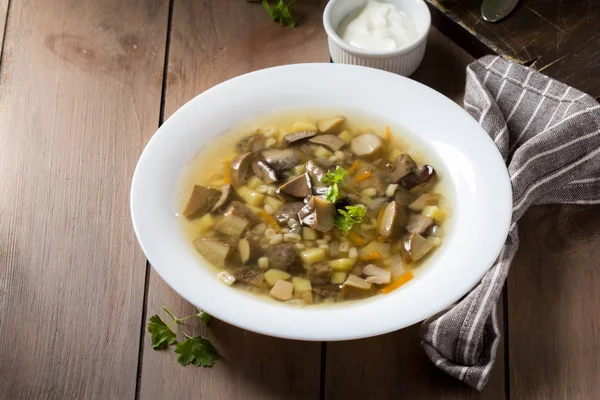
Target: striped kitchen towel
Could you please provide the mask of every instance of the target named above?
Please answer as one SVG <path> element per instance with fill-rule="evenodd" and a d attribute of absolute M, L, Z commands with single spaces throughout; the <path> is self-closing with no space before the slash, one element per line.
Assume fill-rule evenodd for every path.
<path fill-rule="evenodd" d="M 425 321 L 421 329 L 422 346 L 433 363 L 448 374 L 480 390 L 487 382 L 495 359 L 500 336 L 498 328 L 496 306 L 519 242 L 517 227 L 518 220 L 531 205 L 563 203 L 578 204 L 600 204 L 600 105 L 590 96 L 528 68 L 505 60 L 500 57 L 487 56 L 468 65 L 464 108 L 475 118 L 494 141 L 507 164 L 513 191 L 513 218 L 505 245 L 495 263 L 476 287 L 465 297 L 456 304 Z"/>

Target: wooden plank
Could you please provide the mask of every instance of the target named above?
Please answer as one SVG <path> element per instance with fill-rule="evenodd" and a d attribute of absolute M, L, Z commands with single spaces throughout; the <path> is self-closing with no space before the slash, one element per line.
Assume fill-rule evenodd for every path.
<path fill-rule="evenodd" d="M 0 0 L 0 49 L 4 48 L 3 47 L 3 45 L 6 23 L 8 15 L 9 4 L 9 0 Z M 2 59 L 0 57 L 0 65 L 1 63 Z"/>
<path fill-rule="evenodd" d="M 329 60 L 325 34 L 321 27 L 322 1 L 304 1 L 296 3 L 293 10 L 304 16 L 296 29 L 281 27 L 271 21 L 265 10 L 258 4 L 251 4 L 241 1 L 175 0 L 166 95 L 166 115 L 170 115 L 185 102 L 202 91 L 222 81 L 253 70 L 289 63 L 318 61 L 325 62 Z M 145 339 L 140 393 L 140 398 L 215 399 L 251 399 L 318 398 L 320 387 L 320 344 L 276 339 L 248 332 L 218 321 L 213 321 L 204 333 L 212 339 L 224 357 L 211 370 L 180 366 L 172 352 L 153 352 L 147 334 Z M 159 276 L 152 270 L 149 287 L 147 310 L 148 316 L 160 312 L 162 304 L 173 308 L 174 312 L 182 315 L 194 311 L 192 307 L 166 286 Z M 191 331 L 203 331 L 192 326 Z"/>
<path fill-rule="evenodd" d="M 600 206 L 548 206 L 533 208 L 526 213 L 519 225 L 520 248 L 509 275 L 508 290 L 510 346 L 509 357 L 511 362 L 510 381 L 511 399 L 593 399 L 600 393 L 600 362 L 598 358 L 600 351 L 598 310 L 600 303 Z"/>
<path fill-rule="evenodd" d="M 140 0 L 135 2 L 82 0 L 19 0 L 11 4 L 0 85 L 0 283 L 0 383 L 0 399 L 85 399 L 134 398 L 144 285 L 145 259 L 135 240 L 129 214 L 129 184 L 137 158 L 150 134 L 157 127 L 168 10 L 163 2 Z"/>
<path fill-rule="evenodd" d="M 434 17 L 441 15 L 446 17 L 433 19 L 437 26 L 478 57 L 485 53 L 494 52 L 519 63 L 530 65 L 535 69 L 586 92 L 595 97 L 600 96 L 600 78 L 597 73 L 600 66 L 600 2 L 594 1 L 581 2 L 566 0 L 549 1 L 545 0 L 522 0 L 510 16 L 498 23 L 488 23 L 482 20 L 480 14 L 481 0 L 428 0 L 434 12 Z"/>
<path fill-rule="evenodd" d="M 437 369 L 426 357 L 421 347 L 417 325 L 406 329 L 374 338 L 344 342 L 327 343 L 326 374 L 325 389 L 326 399 L 372 398 L 383 399 L 395 398 L 424 399 L 442 398 L 447 399 L 504 399 L 504 370 L 503 341 L 498 350 L 498 358 L 490 380 L 484 391 L 480 393 L 453 379 Z M 413 78 L 437 90 L 461 104 L 465 86 L 465 68 L 474 59 L 433 27 L 430 33 L 425 59 Z M 499 316 L 502 321 L 503 309 L 499 306 Z M 439 68 L 440 63 L 444 65 L 444 70 Z"/>

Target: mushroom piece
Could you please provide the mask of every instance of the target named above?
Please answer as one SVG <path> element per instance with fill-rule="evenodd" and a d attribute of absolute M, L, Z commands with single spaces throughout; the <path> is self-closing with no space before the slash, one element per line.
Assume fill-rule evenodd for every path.
<path fill-rule="evenodd" d="M 233 238 L 239 238 L 244 232 L 249 225 L 249 221 L 245 218 L 234 213 L 231 214 L 219 220 L 219 221 L 215 226 L 215 230 Z"/>
<path fill-rule="evenodd" d="M 381 154 L 384 148 L 383 141 L 378 135 L 371 133 L 367 133 L 358 136 L 352 139 L 350 146 L 353 153 L 362 158 L 367 159 L 374 159 L 378 158 Z"/>
<path fill-rule="evenodd" d="M 325 177 L 327 171 L 319 165 L 314 161 L 310 159 L 305 165 L 306 170 L 311 176 L 313 178 L 318 182 L 320 182 L 323 177 Z"/>
<path fill-rule="evenodd" d="M 314 144 L 320 145 L 334 152 L 340 150 L 345 144 L 345 142 L 337 136 L 329 134 L 312 137 L 309 141 Z"/>
<path fill-rule="evenodd" d="M 224 267 L 228 257 L 229 257 L 231 250 L 231 246 L 223 241 L 213 238 L 198 238 L 193 241 L 193 245 L 203 257 L 212 264 L 218 267 Z"/>
<path fill-rule="evenodd" d="M 267 150 L 263 150 L 262 154 L 266 162 L 274 169 L 277 174 L 280 174 L 290 169 L 295 166 L 299 163 L 300 159 L 298 155 L 294 150 L 290 149 L 271 149 Z"/>
<path fill-rule="evenodd" d="M 298 251 L 293 243 L 284 243 L 283 244 L 275 245 L 269 249 L 268 256 L 271 268 L 278 269 L 284 271 L 289 271 L 295 269 L 298 264 L 299 266 L 299 258 Z"/>
<path fill-rule="evenodd" d="M 396 190 L 395 194 L 394 195 L 394 200 L 401 206 L 408 206 L 411 202 L 411 195 L 409 191 L 400 185 Z"/>
<path fill-rule="evenodd" d="M 304 198 L 312 193 L 311 190 L 311 182 L 307 172 L 288 181 L 282 185 L 277 189 L 277 194 L 281 197 L 285 198 L 290 196 L 298 198 Z"/>
<path fill-rule="evenodd" d="M 369 283 L 380 284 L 387 284 L 391 283 L 391 271 L 384 269 L 373 264 L 368 264 L 363 270 L 363 274 L 368 277 L 364 280 Z"/>
<path fill-rule="evenodd" d="M 259 152 L 265 148 L 266 138 L 261 134 L 255 134 L 242 138 L 236 145 L 236 150 L 241 153 L 250 152 Z"/>
<path fill-rule="evenodd" d="M 231 184 L 227 184 L 220 188 L 221 192 L 221 196 L 215 204 L 210 211 L 213 212 L 218 210 L 222 210 L 236 197 L 236 193 L 234 188 Z"/>
<path fill-rule="evenodd" d="M 344 121 L 344 117 L 340 116 L 334 117 L 317 121 L 317 126 L 320 132 L 325 133 L 335 133 Z"/>
<path fill-rule="evenodd" d="M 400 154 L 394 161 L 394 168 L 392 172 L 391 177 L 393 182 L 398 183 L 401 179 L 415 171 L 417 167 L 416 164 L 411 157 L 407 154 Z"/>
<path fill-rule="evenodd" d="M 413 233 L 422 234 L 429 229 L 429 227 L 433 225 L 434 222 L 432 218 L 427 217 L 420 214 L 409 214 L 408 221 L 405 228 L 409 232 Z"/>
<path fill-rule="evenodd" d="M 278 181 L 278 176 L 274 169 L 269 166 L 265 161 L 259 160 L 252 163 L 252 170 L 255 176 L 259 177 L 264 183 L 269 184 Z"/>
<path fill-rule="evenodd" d="M 333 204 L 326 200 L 319 197 L 313 196 L 303 208 L 299 211 L 298 216 L 302 223 L 316 230 L 323 232 L 328 232 L 333 228 L 334 222 L 335 208 Z"/>
<path fill-rule="evenodd" d="M 436 174 L 434 168 L 428 165 L 424 165 L 417 168 L 417 170 L 401 179 L 400 182 L 402 186 L 408 190 L 422 186 L 429 182 Z"/>
<path fill-rule="evenodd" d="M 385 208 L 377 228 L 380 235 L 386 238 L 392 238 L 398 236 L 401 228 L 406 222 L 407 217 L 404 208 L 400 207 L 395 201 L 391 201 Z"/>
<path fill-rule="evenodd" d="M 425 256 L 429 251 L 433 249 L 434 244 L 419 234 L 415 233 L 411 233 L 402 238 L 400 251 L 403 257 L 406 262 L 414 262 L 419 260 Z"/>
<path fill-rule="evenodd" d="M 323 284 L 328 283 L 333 272 L 333 268 L 329 264 L 325 262 L 326 263 L 319 263 L 313 264 L 308 267 L 307 273 L 309 278 L 312 283 L 317 284 Z"/>
<path fill-rule="evenodd" d="M 264 273 L 259 269 L 255 267 L 243 267 L 233 272 L 233 276 L 235 277 L 236 281 L 242 282 L 250 284 L 254 286 L 259 286 L 263 283 L 264 277 Z"/>
<path fill-rule="evenodd" d="M 221 196 L 221 192 L 216 189 L 198 185 L 194 185 L 193 191 L 183 212 L 184 216 L 189 219 L 200 217 L 209 212 L 218 201 Z"/>
<path fill-rule="evenodd" d="M 319 284 L 312 286 L 312 294 L 320 296 L 325 298 L 328 297 L 337 297 L 341 289 L 341 285 L 337 284 Z"/>
<path fill-rule="evenodd" d="M 235 215 L 240 216 L 244 218 L 249 222 L 249 226 L 254 226 L 261 222 L 261 219 L 245 205 L 239 201 L 235 200 L 230 203 L 230 205 L 227 209 L 224 214 L 225 217 L 230 217 L 228 216 Z"/>
<path fill-rule="evenodd" d="M 305 140 L 311 138 L 315 136 L 317 132 L 315 131 L 298 131 L 300 132 L 295 132 L 287 135 L 282 138 L 283 142 L 288 146 L 299 144 Z"/>
<path fill-rule="evenodd" d="M 342 286 L 342 291 L 341 291 L 343 298 L 347 299 L 352 298 L 356 298 L 365 297 L 374 294 L 372 284 L 357 276 L 352 274 L 350 274 Z"/>
<path fill-rule="evenodd" d="M 238 245 L 238 249 L 241 260 L 243 264 L 247 264 L 254 261 L 259 258 L 262 249 L 258 243 L 251 239 L 246 237 L 239 240 Z"/>
<path fill-rule="evenodd" d="M 433 205 L 437 205 L 440 198 L 440 194 L 436 193 L 425 193 L 420 196 L 408 206 L 411 210 L 416 211 L 421 211 L 427 206 Z"/>
<path fill-rule="evenodd" d="M 272 288 L 269 295 L 274 298 L 281 301 L 287 301 L 292 298 L 293 288 L 293 284 L 287 281 L 282 280 L 278 280 Z"/>
<path fill-rule="evenodd" d="M 235 187 L 241 186 L 244 182 L 248 175 L 253 159 L 253 154 L 249 152 L 240 154 L 232 160 L 230 169 L 232 182 Z"/>
<path fill-rule="evenodd" d="M 287 223 L 288 219 L 298 219 L 298 212 L 304 207 L 305 203 L 297 201 L 299 202 L 292 202 L 284 203 L 279 210 L 275 215 L 275 217 L 278 223 L 281 224 Z"/>

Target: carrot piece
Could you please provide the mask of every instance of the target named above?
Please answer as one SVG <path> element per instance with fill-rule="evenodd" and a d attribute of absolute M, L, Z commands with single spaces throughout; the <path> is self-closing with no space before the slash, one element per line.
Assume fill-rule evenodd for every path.
<path fill-rule="evenodd" d="M 409 281 L 413 279 L 414 275 L 410 270 L 399 277 L 396 281 L 385 287 L 380 290 L 382 294 L 387 294 L 398 288 Z"/>
<path fill-rule="evenodd" d="M 350 167 L 348 171 L 349 175 L 353 175 L 356 171 L 359 165 L 358 161 L 355 161 L 351 167 Z"/>
<path fill-rule="evenodd" d="M 224 168 L 224 174 L 223 181 L 226 183 L 224 184 L 229 184 L 232 182 L 231 175 L 230 164 L 230 160 L 229 162 L 228 160 L 223 162 Z"/>
<path fill-rule="evenodd" d="M 381 255 L 380 253 L 376 251 L 368 254 L 362 257 L 362 260 L 365 261 L 369 261 L 378 259 L 382 256 Z"/>
<path fill-rule="evenodd" d="M 274 228 L 278 233 L 281 233 L 282 231 L 280 227 L 273 217 L 269 214 L 264 211 L 260 211 L 260 217 L 266 222 Z"/>
<path fill-rule="evenodd" d="M 357 182 L 361 182 L 368 179 L 372 176 L 372 172 L 370 171 L 366 171 L 360 174 L 355 178 Z"/>
<path fill-rule="evenodd" d="M 348 238 L 353 242 L 358 245 L 364 245 L 367 243 L 367 239 L 356 233 L 351 231 L 351 232 L 348 233 Z"/>
<path fill-rule="evenodd" d="M 386 243 L 387 241 L 387 239 L 386 238 L 382 236 L 378 236 L 377 238 L 378 242 L 382 243 Z"/>
<path fill-rule="evenodd" d="M 378 230 L 384 213 L 384 207 L 383 207 L 379 209 L 378 215 L 376 221 L 376 227 Z"/>
<path fill-rule="evenodd" d="M 389 126 L 386 125 L 385 128 L 386 141 L 391 142 L 392 140 L 392 134 L 390 129 Z"/>

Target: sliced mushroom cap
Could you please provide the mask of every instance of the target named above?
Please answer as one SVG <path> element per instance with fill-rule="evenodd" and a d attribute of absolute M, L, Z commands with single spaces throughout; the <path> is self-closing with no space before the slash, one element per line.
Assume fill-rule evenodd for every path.
<path fill-rule="evenodd" d="M 225 209 L 229 204 L 232 201 L 237 197 L 234 187 L 230 184 L 226 184 L 220 188 L 221 192 L 221 196 L 215 204 L 210 211 L 212 212 Z"/>
<path fill-rule="evenodd" d="M 247 264 L 254 261 L 259 258 L 262 249 L 258 243 L 251 239 L 246 237 L 239 240 L 238 245 L 238 249 L 241 260 L 243 264 Z"/>
<path fill-rule="evenodd" d="M 391 201 L 385 208 L 379 222 L 378 229 L 379 234 L 385 238 L 393 238 L 398 236 L 401 232 L 401 228 L 406 222 L 407 217 L 404 208 L 398 205 L 395 201 Z"/>
<path fill-rule="evenodd" d="M 347 299 L 365 297 L 374 294 L 372 284 L 355 275 L 350 274 L 342 286 L 342 291 L 341 291 L 343 298 Z"/>
<path fill-rule="evenodd" d="M 282 280 L 278 280 L 272 288 L 269 295 L 274 298 L 281 301 L 287 301 L 292 298 L 293 290 L 293 284 L 287 281 Z"/>
<path fill-rule="evenodd" d="M 245 231 L 249 225 L 249 221 L 245 218 L 234 213 L 231 214 L 219 220 L 219 221 L 215 226 L 215 230 L 222 233 L 235 239 L 239 238 Z"/>
<path fill-rule="evenodd" d="M 241 153 L 250 152 L 258 152 L 262 151 L 265 147 L 266 138 L 261 134 L 255 134 L 242 138 L 236 145 L 236 150 Z"/>
<path fill-rule="evenodd" d="M 307 173 L 303 174 L 291 179 L 282 185 L 277 189 L 277 194 L 281 197 L 286 198 L 290 196 L 297 198 L 304 198 L 312 193 L 311 190 L 311 182 L 309 177 Z"/>
<path fill-rule="evenodd" d="M 287 135 L 282 138 L 283 142 L 288 146 L 299 144 L 303 142 L 304 140 L 309 139 L 315 136 L 317 132 L 315 131 L 301 131 L 299 132 L 295 132 Z"/>
<path fill-rule="evenodd" d="M 300 264 L 298 251 L 294 244 L 289 243 L 286 243 L 273 246 L 269 249 L 268 254 L 270 265 L 271 268 L 278 269 L 284 271 L 289 271 L 294 269 Z"/>
<path fill-rule="evenodd" d="M 402 186 L 408 190 L 422 186 L 426 184 L 431 181 L 436 174 L 434 168 L 428 165 L 424 165 L 417 168 L 417 170 L 401 179 L 400 182 Z"/>
<path fill-rule="evenodd" d="M 274 169 L 277 174 L 280 174 L 290 169 L 295 166 L 299 163 L 300 159 L 298 155 L 294 150 L 290 149 L 271 149 L 267 150 L 263 150 L 262 154 L 267 163 Z"/>
<path fill-rule="evenodd" d="M 403 257 L 406 262 L 414 262 L 419 260 L 425 256 L 429 251 L 433 249 L 434 245 L 433 243 L 422 236 L 416 233 L 411 233 L 402 238 L 401 245 L 401 253 Z"/>
<path fill-rule="evenodd" d="M 413 159 L 407 154 L 400 154 L 394 161 L 394 168 L 392 172 L 391 177 L 393 182 L 398 183 L 402 178 L 415 171 L 417 167 Z"/>
<path fill-rule="evenodd" d="M 236 281 L 247 283 L 256 286 L 260 286 L 264 279 L 264 273 L 259 269 L 255 267 L 243 267 L 233 272 L 233 276 L 235 277 Z"/>
<path fill-rule="evenodd" d="M 408 206 L 411 210 L 416 211 L 421 211 L 427 206 L 433 205 L 437 205 L 441 194 L 435 193 L 423 193 L 414 201 Z"/>
<path fill-rule="evenodd" d="M 215 238 L 198 238 L 193 241 L 193 245 L 203 257 L 212 264 L 218 267 L 224 267 L 231 251 L 231 246 L 224 242 Z"/>
<path fill-rule="evenodd" d="M 367 276 L 365 280 L 369 283 L 380 284 L 387 284 L 391 283 L 391 271 L 384 269 L 373 264 L 368 264 L 363 270 L 363 274 Z"/>
<path fill-rule="evenodd" d="M 183 212 L 183 214 L 186 218 L 191 219 L 203 216 L 210 211 L 218 201 L 221 196 L 221 192 L 216 189 L 198 185 L 195 185 L 189 200 Z"/>
<path fill-rule="evenodd" d="M 345 144 L 345 142 L 337 136 L 329 134 L 325 134 L 311 138 L 309 142 L 322 146 L 334 152 L 340 150 Z"/>
<path fill-rule="evenodd" d="M 367 133 L 358 136 L 352 139 L 351 144 L 351 149 L 354 154 L 361 158 L 368 159 L 374 159 L 380 156 L 383 151 L 384 147 L 383 141 L 378 135 L 371 133 Z"/>
<path fill-rule="evenodd" d="M 236 215 L 240 216 L 244 218 L 249 221 L 249 226 L 253 226 L 261 222 L 261 219 L 245 205 L 238 201 L 235 200 L 230 203 L 230 205 L 227 209 L 224 214 L 227 217 L 231 215 Z"/>
<path fill-rule="evenodd" d="M 326 262 L 319 263 L 313 264 L 308 267 L 307 273 L 309 278 L 312 283 L 317 284 L 323 284 L 328 283 L 333 272 L 333 268 Z"/>
<path fill-rule="evenodd" d="M 255 176 L 259 177 L 264 183 L 269 184 L 278 181 L 278 176 L 274 169 L 269 166 L 265 161 L 259 160 L 252 163 L 252 170 Z"/>
<path fill-rule="evenodd" d="M 299 211 L 298 216 L 303 224 L 309 226 L 314 229 L 323 232 L 328 232 L 333 228 L 334 224 L 335 207 L 328 201 L 319 197 L 312 196 L 308 203 Z"/>
<path fill-rule="evenodd" d="M 249 152 L 238 155 L 231 163 L 231 176 L 232 182 L 235 187 L 238 187 L 242 185 L 247 177 L 254 158 L 252 153 Z"/>
<path fill-rule="evenodd" d="M 306 205 L 302 202 L 286 202 L 280 208 L 275 215 L 275 217 L 278 223 L 281 224 L 287 223 L 288 219 L 293 219 L 298 220 L 298 212 Z"/>
<path fill-rule="evenodd" d="M 309 160 L 305 165 L 306 170 L 316 182 L 320 182 L 323 177 L 325 177 L 327 171 L 313 160 Z"/>
<path fill-rule="evenodd" d="M 340 116 L 334 117 L 317 121 L 317 125 L 320 132 L 325 133 L 334 133 L 338 131 L 340 126 L 344 121 L 344 117 Z"/>
<path fill-rule="evenodd" d="M 394 200 L 401 206 L 408 206 L 411 202 L 411 195 L 409 191 L 400 185 L 396 190 L 394 197 Z"/>
<path fill-rule="evenodd" d="M 427 231 L 429 227 L 433 225 L 434 222 L 432 218 L 427 217 L 420 214 L 409 214 L 408 221 L 406 225 L 406 229 L 408 232 L 422 234 Z"/>

